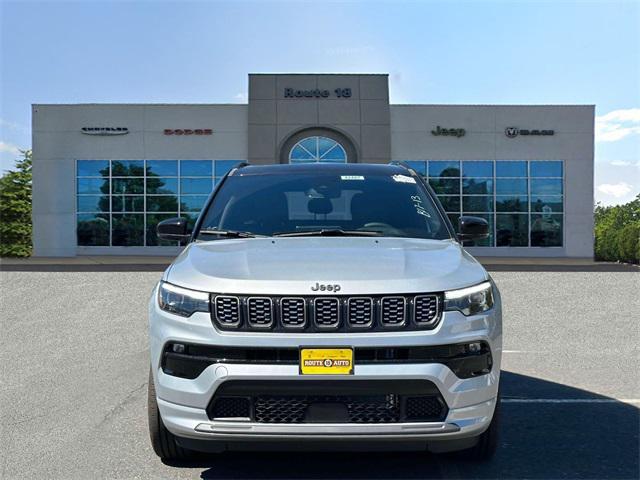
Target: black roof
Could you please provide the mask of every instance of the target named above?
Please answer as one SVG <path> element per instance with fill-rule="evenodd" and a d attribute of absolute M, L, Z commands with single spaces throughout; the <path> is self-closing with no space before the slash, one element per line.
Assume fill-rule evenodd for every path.
<path fill-rule="evenodd" d="M 245 176 L 254 175 L 270 175 L 268 174 L 283 175 L 296 173 L 305 174 L 321 174 L 376 175 L 407 174 L 408 170 L 403 166 L 392 164 L 372 164 L 344 163 L 337 164 L 327 163 L 308 163 L 306 164 L 283 164 L 261 165 L 249 165 L 245 166 L 233 173 L 233 175 Z"/>

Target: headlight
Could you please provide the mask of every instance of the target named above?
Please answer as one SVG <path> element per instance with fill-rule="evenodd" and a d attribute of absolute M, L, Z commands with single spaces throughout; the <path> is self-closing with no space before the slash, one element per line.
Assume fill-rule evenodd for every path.
<path fill-rule="evenodd" d="M 457 310 L 461 312 L 466 316 L 472 315 L 486 311 L 493 307 L 493 300 L 492 287 L 490 282 L 483 282 L 483 283 L 470 287 L 457 290 L 445 291 L 445 310 Z"/>
<path fill-rule="evenodd" d="M 195 311 L 209 312 L 210 308 L 209 293 L 192 290 L 176 286 L 165 282 L 161 282 L 159 287 L 158 296 L 158 302 L 161 309 L 174 314 L 187 317 L 191 316 Z"/>

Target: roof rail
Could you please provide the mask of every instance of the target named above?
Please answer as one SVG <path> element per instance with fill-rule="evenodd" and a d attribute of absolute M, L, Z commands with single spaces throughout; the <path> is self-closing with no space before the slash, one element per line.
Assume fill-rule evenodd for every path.
<path fill-rule="evenodd" d="M 247 162 L 245 161 L 241 161 L 232 167 L 232 169 L 227 173 L 229 174 L 233 174 L 231 173 L 235 170 L 237 170 L 251 165 Z"/>
<path fill-rule="evenodd" d="M 417 173 L 411 166 L 406 163 L 406 161 L 399 161 L 395 160 L 397 161 L 391 161 L 390 160 L 389 165 L 393 165 L 402 167 L 411 171 L 412 172 L 417 174 Z"/>

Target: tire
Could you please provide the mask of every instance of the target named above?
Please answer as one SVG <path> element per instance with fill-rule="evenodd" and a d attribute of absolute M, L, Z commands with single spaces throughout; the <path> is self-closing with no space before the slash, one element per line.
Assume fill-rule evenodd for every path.
<path fill-rule="evenodd" d="M 460 452 L 462 456 L 472 461 L 480 462 L 489 461 L 494 455 L 497 449 L 499 440 L 500 406 L 500 395 L 498 394 L 496 402 L 496 405 L 492 419 L 488 429 L 479 436 L 477 444 L 473 447 L 462 452 Z"/>
<path fill-rule="evenodd" d="M 183 448 L 178 444 L 174 435 L 164 426 L 157 404 L 155 388 L 152 374 L 150 369 L 149 375 L 148 390 L 148 417 L 149 431 L 152 448 L 157 455 L 164 461 L 186 460 L 192 458 L 192 452 Z"/>

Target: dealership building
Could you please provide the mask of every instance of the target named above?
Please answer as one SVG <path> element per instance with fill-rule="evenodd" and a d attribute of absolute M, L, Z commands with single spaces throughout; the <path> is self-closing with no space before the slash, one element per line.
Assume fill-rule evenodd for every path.
<path fill-rule="evenodd" d="M 390 105 L 387 74 L 250 74 L 247 104 L 37 104 L 32 106 L 33 156 L 33 239 L 35 256 L 118 255 L 173 255 L 180 247 L 157 239 L 155 227 L 160 220 L 177 216 L 195 218 L 210 192 L 231 167 L 241 161 L 256 164 L 327 162 L 374 163 L 404 161 L 428 180 L 454 224 L 462 214 L 484 217 L 490 224 L 491 236 L 468 250 L 482 256 L 563 257 L 593 257 L 594 105 Z"/>

